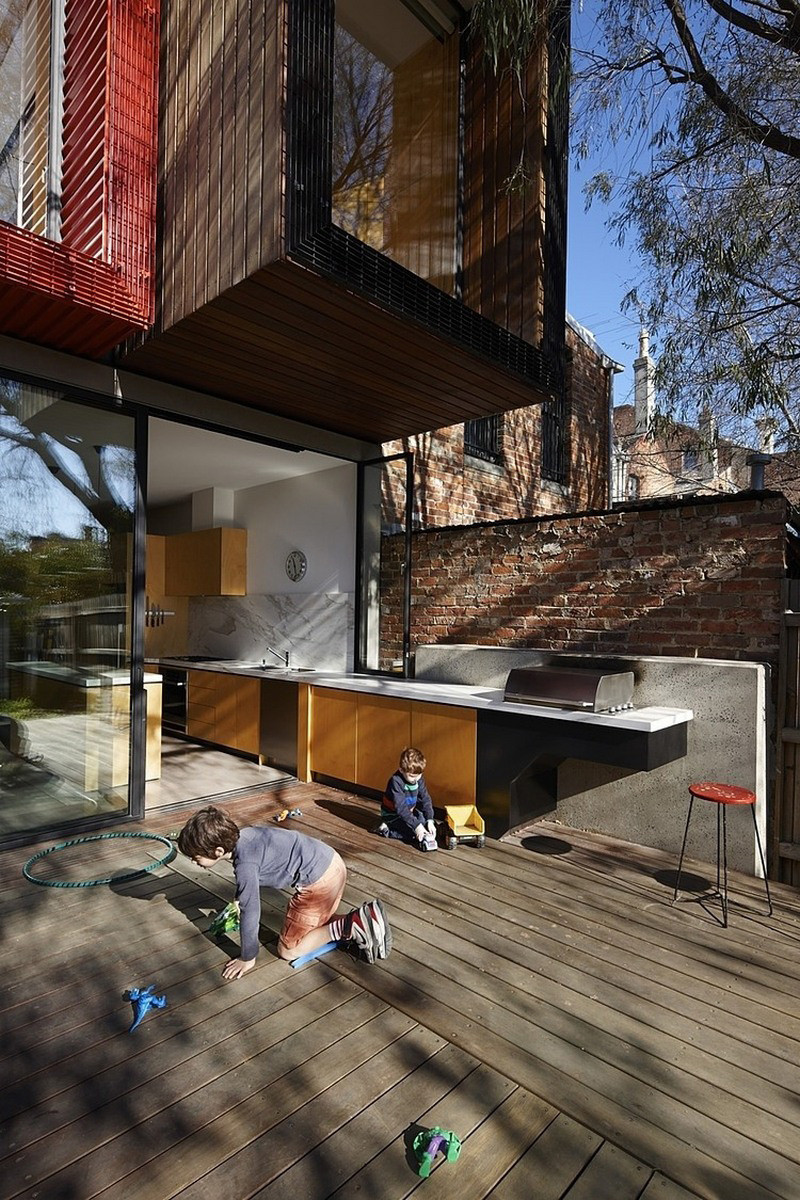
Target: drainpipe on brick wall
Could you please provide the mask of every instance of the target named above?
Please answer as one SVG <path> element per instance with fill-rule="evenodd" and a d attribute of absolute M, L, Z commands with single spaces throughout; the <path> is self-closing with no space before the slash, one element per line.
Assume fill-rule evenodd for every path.
<path fill-rule="evenodd" d="M 652 425 L 655 408 L 655 387 L 653 375 L 654 364 L 649 351 L 649 332 L 642 327 L 639 334 L 639 356 L 633 362 L 634 384 L 634 408 L 635 430 L 637 434 L 645 436 L 649 433 Z"/>
<path fill-rule="evenodd" d="M 604 356 L 602 366 L 606 373 L 607 398 L 608 410 L 608 440 L 606 494 L 606 508 L 611 509 L 614 497 L 614 457 L 615 441 L 613 412 L 614 406 L 614 374 L 620 373 L 625 369 L 622 365 Z"/>

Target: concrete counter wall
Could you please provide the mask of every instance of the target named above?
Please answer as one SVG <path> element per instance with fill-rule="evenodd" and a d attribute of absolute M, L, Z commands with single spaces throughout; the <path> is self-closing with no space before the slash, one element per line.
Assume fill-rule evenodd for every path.
<path fill-rule="evenodd" d="M 766 846 L 766 812 L 768 753 L 769 668 L 761 664 L 687 658 L 553 654 L 545 650 L 459 645 L 420 645 L 416 651 L 416 678 L 445 683 L 467 683 L 474 686 L 503 687 L 510 669 L 556 661 L 566 665 L 600 665 L 633 671 L 636 679 L 634 698 L 635 706 L 681 706 L 693 709 L 694 719 L 688 726 L 688 757 L 647 773 L 630 771 L 567 759 L 558 771 L 558 800 L 554 818 L 568 826 L 599 832 L 625 840 L 675 853 L 677 863 L 688 804 L 688 783 L 704 779 L 732 783 L 756 792 L 757 814 L 762 841 Z M 739 810 L 728 814 L 729 866 L 760 875 L 750 815 Z M 696 804 L 687 851 L 691 857 L 710 862 L 716 858 L 715 806 Z"/>

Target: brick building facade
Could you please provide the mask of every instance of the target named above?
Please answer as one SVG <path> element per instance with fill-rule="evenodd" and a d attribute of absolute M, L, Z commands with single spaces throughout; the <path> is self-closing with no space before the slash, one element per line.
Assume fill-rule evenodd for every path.
<path fill-rule="evenodd" d="M 778 493 L 743 493 L 728 497 L 693 497 L 690 501 L 670 500 L 606 511 L 500 522 L 469 528 L 439 528 L 413 534 L 412 643 L 476 643 L 578 652 L 682 656 L 777 663 L 781 620 L 781 579 L 786 576 L 788 502 Z M 400 569 L 401 537 L 384 538 L 382 635 L 385 652 L 391 657 L 399 644 L 402 583 Z"/>
<path fill-rule="evenodd" d="M 566 401 L 565 405 L 567 480 L 560 484 L 542 477 L 542 407 L 536 403 L 498 416 L 499 452 L 493 462 L 466 452 L 464 423 L 383 444 L 382 450 L 388 455 L 410 450 L 415 456 L 414 528 L 466 525 L 505 518 L 512 519 L 604 507 L 608 503 L 611 377 L 616 365 L 607 358 L 586 332 L 569 320 L 566 329 L 567 353 Z M 404 494 L 401 470 L 389 468 L 384 479 L 384 529 L 402 524 Z"/>

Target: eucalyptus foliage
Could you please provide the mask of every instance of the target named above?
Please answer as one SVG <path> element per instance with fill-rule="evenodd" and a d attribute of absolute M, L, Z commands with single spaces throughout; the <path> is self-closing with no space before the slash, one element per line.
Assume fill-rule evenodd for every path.
<path fill-rule="evenodd" d="M 535 49 L 542 30 L 546 28 L 547 11 L 550 0 L 476 0 L 471 16 L 472 26 L 482 37 L 485 53 L 496 73 L 508 67 L 519 80 L 523 75 L 528 61 Z"/>
<path fill-rule="evenodd" d="M 800 0 L 597 0 L 587 8 L 574 23 L 572 94 L 574 152 L 579 159 L 608 152 L 609 161 L 621 158 L 623 166 L 599 172 L 587 184 L 587 198 L 610 203 L 612 229 L 642 252 L 646 268 L 626 299 L 627 306 L 650 327 L 659 363 L 659 403 L 667 413 L 690 420 L 702 406 L 711 405 L 722 423 L 775 417 L 785 445 L 800 446 Z M 499 65 L 508 39 L 517 39 L 520 53 L 526 53 L 547 9 L 518 0 L 480 0 L 495 13 L 491 58 Z"/>
<path fill-rule="evenodd" d="M 800 160 L 800 10 L 797 0 L 735 5 L 719 0 L 613 3 L 600 0 L 593 45 L 575 49 L 574 125 L 578 155 L 597 149 L 600 138 L 633 146 L 621 172 L 595 175 L 586 192 L 612 201 L 611 224 L 620 240 L 631 239 L 644 257 L 645 270 L 625 301 L 657 337 L 659 402 L 665 413 L 692 420 L 699 408 L 710 405 L 730 434 L 742 436 L 743 421 L 773 417 L 784 446 L 796 448 L 800 442 Z"/>

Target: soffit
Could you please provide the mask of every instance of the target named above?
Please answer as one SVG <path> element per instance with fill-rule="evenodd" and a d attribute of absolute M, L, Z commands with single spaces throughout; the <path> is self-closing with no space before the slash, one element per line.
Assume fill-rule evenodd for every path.
<path fill-rule="evenodd" d="M 152 335 L 121 358 L 124 368 L 219 396 L 332 431 L 379 443 L 542 401 L 546 397 L 528 381 L 432 333 L 415 322 L 397 316 L 298 265 L 283 261 L 265 268 L 161 334 Z"/>

